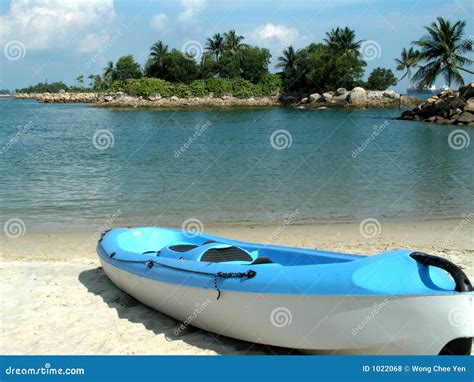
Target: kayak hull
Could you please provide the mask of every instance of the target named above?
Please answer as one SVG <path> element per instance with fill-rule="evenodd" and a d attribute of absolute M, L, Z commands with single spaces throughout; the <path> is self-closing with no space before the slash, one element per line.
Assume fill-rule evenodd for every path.
<path fill-rule="evenodd" d="M 373 354 L 386 355 L 409 354 L 439 354 L 445 345 L 456 338 L 474 338 L 474 294 L 390 295 L 321 295 L 258 293 L 201 288 L 187 285 L 164 282 L 146 277 L 146 271 L 141 275 L 122 269 L 104 256 L 99 257 L 106 274 L 119 288 L 146 305 L 183 322 L 175 328 L 178 333 L 184 326 L 191 325 L 221 335 L 251 342 L 300 350 L 305 353 L 324 354 Z"/>

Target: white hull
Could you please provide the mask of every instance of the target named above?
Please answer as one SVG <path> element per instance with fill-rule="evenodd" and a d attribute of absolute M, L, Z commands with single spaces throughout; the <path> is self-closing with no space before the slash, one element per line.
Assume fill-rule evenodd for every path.
<path fill-rule="evenodd" d="M 216 290 L 197 288 L 159 282 L 129 273 L 102 261 L 103 268 L 108 277 L 121 289 L 143 303 L 178 320 L 211 332 L 246 341 L 296 349 L 309 353 L 342 354 L 437 354 L 451 340 L 463 337 L 474 337 L 474 306 L 473 295 L 391 296 L 309 296 L 289 294 L 284 295 L 229 292 L 223 291 L 218 301 Z"/>

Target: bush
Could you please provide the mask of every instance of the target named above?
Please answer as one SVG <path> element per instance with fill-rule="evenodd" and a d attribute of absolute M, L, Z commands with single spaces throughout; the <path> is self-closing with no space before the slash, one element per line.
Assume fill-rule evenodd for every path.
<path fill-rule="evenodd" d="M 181 98 L 192 97 L 205 97 L 212 92 L 214 96 L 220 97 L 226 94 L 230 94 L 239 98 L 248 98 L 269 95 L 280 90 L 282 86 L 282 82 L 280 76 L 276 75 L 268 75 L 263 78 L 262 83 L 254 84 L 242 78 L 238 78 L 230 80 L 219 78 L 212 78 L 204 80 L 195 80 L 189 84 L 179 83 L 173 83 L 157 78 L 152 78 L 130 79 L 123 81 L 115 81 L 112 86 L 111 91 L 115 92 L 122 91 L 133 96 L 141 96 L 146 97 L 152 94 L 157 93 L 164 97 L 177 96 Z"/>

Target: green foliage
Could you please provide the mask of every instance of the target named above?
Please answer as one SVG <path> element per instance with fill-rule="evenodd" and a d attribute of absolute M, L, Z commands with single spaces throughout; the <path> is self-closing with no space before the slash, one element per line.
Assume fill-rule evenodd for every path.
<path fill-rule="evenodd" d="M 246 46 L 241 52 L 241 61 L 240 65 L 241 69 L 241 74 L 243 78 L 255 84 L 260 83 L 265 75 L 268 74 L 268 66 L 270 62 L 271 55 L 269 50 L 265 48 Z"/>
<path fill-rule="evenodd" d="M 471 38 L 465 38 L 466 21 L 459 21 L 452 23 L 442 17 L 438 17 L 436 22 L 433 22 L 430 26 L 424 27 L 429 34 L 412 43 L 415 46 L 420 49 L 418 55 L 418 60 L 422 63 L 412 79 L 422 86 L 429 86 L 433 84 L 438 76 L 442 76 L 450 87 L 453 82 L 464 86 L 464 80 L 460 71 L 466 72 L 472 75 L 474 72 L 466 68 L 474 64 L 474 61 L 467 55 L 473 51 L 473 42 Z"/>
<path fill-rule="evenodd" d="M 123 56 L 118 59 L 113 70 L 112 75 L 112 80 L 119 80 L 124 81 L 128 79 L 136 79 L 142 77 L 142 72 L 139 64 L 134 60 L 132 55 L 126 55 L 128 56 Z"/>
<path fill-rule="evenodd" d="M 39 82 L 41 83 L 36 84 L 36 85 L 21 89 L 17 89 L 16 92 L 25 93 L 45 93 L 43 92 L 55 93 L 59 92 L 61 90 L 69 91 L 70 89 L 67 85 L 61 82 L 43 83 Z"/>
<path fill-rule="evenodd" d="M 240 98 L 256 97 L 266 95 L 270 95 L 276 92 L 280 91 L 282 83 L 279 75 L 266 75 L 260 84 L 254 84 L 242 78 L 238 78 L 231 80 L 220 78 L 212 78 L 204 80 L 195 80 L 189 84 L 169 82 L 161 79 L 153 78 L 129 79 L 125 81 L 115 81 L 112 87 L 111 91 L 122 91 L 134 96 L 141 96 L 146 97 L 152 94 L 159 94 L 163 97 L 177 96 L 181 98 L 190 97 L 203 97 L 208 96 L 210 92 L 216 97 L 220 97 L 227 94 Z"/>
<path fill-rule="evenodd" d="M 392 71 L 393 70 L 377 67 L 370 74 L 368 78 L 366 86 L 368 90 L 384 90 L 395 83 L 396 79 Z"/>
<path fill-rule="evenodd" d="M 333 49 L 324 44 L 310 44 L 310 45 L 296 52 L 290 47 L 285 51 L 283 56 L 279 58 L 280 62 L 279 66 L 284 69 L 282 74 L 284 81 L 285 89 L 290 90 L 300 90 L 306 92 L 321 92 L 333 90 L 342 87 L 351 89 L 360 82 L 364 72 L 365 62 L 359 58 L 357 54 L 336 54 Z"/>

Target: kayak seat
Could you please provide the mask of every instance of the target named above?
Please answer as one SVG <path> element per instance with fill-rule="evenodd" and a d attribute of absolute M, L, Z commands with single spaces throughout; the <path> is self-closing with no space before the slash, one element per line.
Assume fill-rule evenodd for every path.
<path fill-rule="evenodd" d="M 167 248 L 176 252 L 185 252 L 189 251 L 198 247 L 198 245 L 188 244 L 176 244 L 178 245 L 173 245 Z"/>
<path fill-rule="evenodd" d="M 215 262 L 217 263 L 224 262 L 241 261 L 250 262 L 254 259 L 245 251 L 241 249 L 236 247 L 230 246 L 231 247 L 219 248 L 210 248 L 201 256 L 200 261 L 205 262 Z"/>

